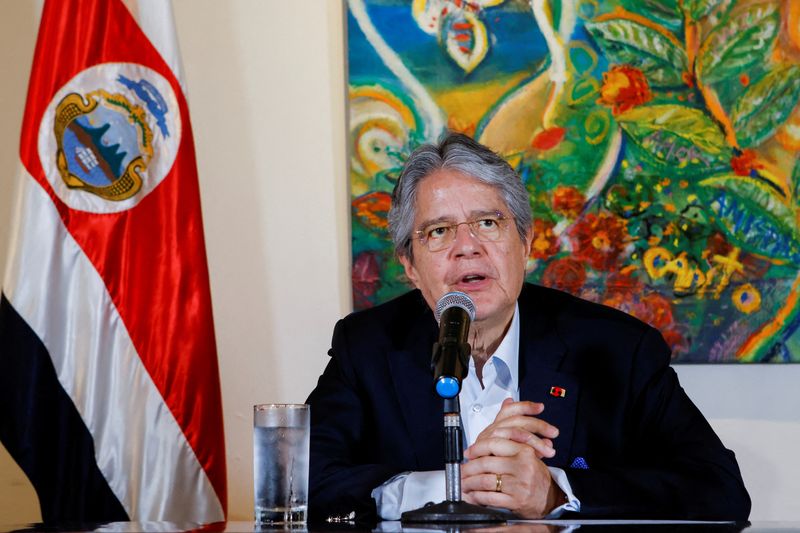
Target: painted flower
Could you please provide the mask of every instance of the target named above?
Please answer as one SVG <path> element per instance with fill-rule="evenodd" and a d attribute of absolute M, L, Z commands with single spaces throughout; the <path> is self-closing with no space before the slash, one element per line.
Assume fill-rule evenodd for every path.
<path fill-rule="evenodd" d="M 531 146 L 536 149 L 543 151 L 549 150 L 559 145 L 564 138 L 566 133 L 566 129 L 562 127 L 552 127 L 544 130 L 535 135 L 531 143 Z"/>
<path fill-rule="evenodd" d="M 610 71 L 603 73 L 603 83 L 600 91 L 602 96 L 597 102 L 611 107 L 613 115 L 617 115 L 632 108 L 652 100 L 653 96 L 646 78 L 640 70 L 628 65 L 617 65 L 612 67 Z"/>
<path fill-rule="evenodd" d="M 630 295 L 642 293 L 643 285 L 639 279 L 628 272 L 611 272 L 606 278 L 606 292 L 603 301 L 606 305 L 621 308 L 620 306 Z"/>
<path fill-rule="evenodd" d="M 569 218 L 576 218 L 580 213 L 585 203 L 585 199 L 582 193 L 574 187 L 568 186 L 559 186 L 553 191 L 552 200 L 552 207 L 555 212 Z"/>
<path fill-rule="evenodd" d="M 657 292 L 648 293 L 640 297 L 643 291 L 643 286 L 637 280 L 622 275 L 618 284 L 613 290 L 611 286 L 603 303 L 621 310 L 658 329 L 667 343 L 673 351 L 673 355 L 678 352 L 688 350 L 688 345 L 674 320 L 673 305 L 669 299 Z"/>
<path fill-rule="evenodd" d="M 665 331 L 674 325 L 674 320 L 672 306 L 671 302 L 664 296 L 658 292 L 653 292 L 641 297 L 637 303 L 635 303 L 632 309 L 632 314 L 641 320 L 660 330 Z"/>
<path fill-rule="evenodd" d="M 688 348 L 686 341 L 674 321 L 673 308 L 672 304 L 666 297 L 659 293 L 654 292 L 646 295 L 634 304 L 631 314 L 659 330 L 667 343 L 672 348 L 673 352 L 684 351 Z"/>
<path fill-rule="evenodd" d="M 750 176 L 753 170 L 759 169 L 764 167 L 757 160 L 757 155 L 755 151 L 750 149 L 745 149 L 740 154 L 736 155 L 731 158 L 731 166 L 735 174 L 742 176 Z"/>
<path fill-rule="evenodd" d="M 374 252 L 363 252 L 355 258 L 352 269 L 352 277 L 354 300 L 354 307 L 358 309 L 370 308 L 373 304 L 371 298 L 380 286 L 380 267 Z"/>
<path fill-rule="evenodd" d="M 749 282 L 738 287 L 734 290 L 731 298 L 736 308 L 744 314 L 750 314 L 760 309 L 761 305 L 761 295 L 757 288 L 750 284 Z"/>
<path fill-rule="evenodd" d="M 355 215 L 366 225 L 381 229 L 386 229 L 388 225 L 387 215 L 391 205 L 391 195 L 385 192 L 375 191 L 359 197 L 352 201 L 352 205 Z"/>
<path fill-rule="evenodd" d="M 560 248 L 558 237 L 553 233 L 554 223 L 551 221 L 535 218 L 533 222 L 533 239 L 530 258 L 535 259 L 546 259 L 556 254 Z"/>
<path fill-rule="evenodd" d="M 590 213 L 578 221 L 569 233 L 574 246 L 574 257 L 585 260 L 595 269 L 609 271 L 613 270 L 619 256 L 624 248 L 627 235 L 627 228 L 626 221 L 614 215 L 603 213 L 598 214 Z"/>
<path fill-rule="evenodd" d="M 585 266 L 583 262 L 568 257 L 554 260 L 546 267 L 541 279 L 541 283 L 545 286 L 561 290 L 575 294 L 582 288 L 586 280 L 586 275 Z"/>

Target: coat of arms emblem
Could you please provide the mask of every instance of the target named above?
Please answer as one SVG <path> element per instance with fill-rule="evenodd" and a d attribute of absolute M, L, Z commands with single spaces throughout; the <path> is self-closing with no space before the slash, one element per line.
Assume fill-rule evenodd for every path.
<path fill-rule="evenodd" d="M 52 128 L 49 133 L 40 137 L 40 151 L 44 156 L 46 173 L 57 194 L 73 208 L 97 212 L 112 212 L 131 207 L 158 184 L 169 170 L 176 154 L 180 132 L 180 119 L 174 93 L 164 78 L 149 69 L 133 64 L 105 64 L 88 69 L 69 82 L 54 98 L 42 126 Z"/>

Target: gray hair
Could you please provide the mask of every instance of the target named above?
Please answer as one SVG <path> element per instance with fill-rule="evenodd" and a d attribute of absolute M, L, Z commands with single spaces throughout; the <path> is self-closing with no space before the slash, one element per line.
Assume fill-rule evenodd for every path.
<path fill-rule="evenodd" d="M 445 134 L 438 144 L 424 144 L 413 151 L 404 165 L 392 194 L 391 207 L 388 213 L 388 229 L 398 256 L 412 257 L 412 241 L 413 225 L 416 212 L 416 196 L 419 183 L 428 176 L 442 169 L 456 170 L 494 188 L 498 192 L 509 208 L 514 219 L 519 236 L 523 240 L 527 237 L 531 227 L 532 215 L 528 193 L 520 177 L 506 161 L 494 152 L 464 134 L 450 132 Z"/>

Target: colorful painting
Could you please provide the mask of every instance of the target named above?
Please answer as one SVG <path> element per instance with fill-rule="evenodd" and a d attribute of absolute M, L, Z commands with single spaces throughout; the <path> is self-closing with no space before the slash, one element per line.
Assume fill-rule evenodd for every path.
<path fill-rule="evenodd" d="M 352 207 L 354 307 L 364 309 L 409 290 L 388 238 L 386 215 L 394 182 L 406 155 L 418 144 L 437 139 L 445 129 L 465 132 L 502 154 L 521 175 L 529 191 L 534 217 L 534 242 L 527 279 L 624 310 L 658 328 L 673 349 L 675 363 L 800 362 L 800 163 L 800 1 L 784 0 L 349 0 L 347 18 L 349 85 L 349 147 Z"/>

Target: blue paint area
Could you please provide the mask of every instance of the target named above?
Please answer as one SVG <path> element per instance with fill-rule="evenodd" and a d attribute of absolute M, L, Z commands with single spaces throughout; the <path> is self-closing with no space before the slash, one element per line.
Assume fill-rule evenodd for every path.
<path fill-rule="evenodd" d="M 370 4 L 367 9 L 371 21 L 383 38 L 417 79 L 430 88 L 448 87 L 456 83 L 471 82 L 494 82 L 499 77 L 522 71 L 533 71 L 547 56 L 547 48 L 543 37 L 536 27 L 532 13 L 499 8 L 488 8 L 482 13 L 490 43 L 489 52 L 480 65 L 472 73 L 467 74 L 453 62 L 435 35 L 430 35 L 421 30 L 413 18 L 410 5 L 380 5 Z M 356 21 L 348 9 L 348 53 L 350 78 L 389 79 L 395 77 L 385 66 L 360 29 Z"/>

